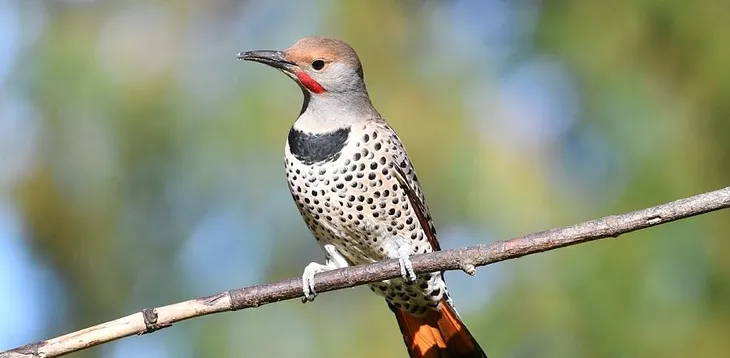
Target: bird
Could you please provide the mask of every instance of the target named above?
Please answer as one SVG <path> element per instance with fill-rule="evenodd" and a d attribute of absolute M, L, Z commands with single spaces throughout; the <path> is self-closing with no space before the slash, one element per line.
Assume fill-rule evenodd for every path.
<path fill-rule="evenodd" d="M 286 140 L 284 160 L 286 177 L 290 193 L 303 220 L 325 253 L 325 264 L 313 262 L 305 267 L 302 277 L 303 302 L 315 300 L 314 276 L 322 271 L 391 259 L 399 260 L 401 277 L 369 284 L 371 290 L 384 298 L 395 316 L 409 355 L 413 358 L 487 358 L 485 354 L 456 311 L 446 286 L 442 271 L 415 275 L 409 256 L 441 250 L 424 194 L 412 163 L 401 140 L 395 131 L 373 106 L 365 85 L 363 67 L 355 50 L 344 41 L 328 37 L 314 36 L 302 38 L 285 50 L 262 50 L 239 52 L 237 59 L 261 63 L 279 70 L 296 82 L 303 93 L 303 102 L 299 116 L 290 129 Z"/>

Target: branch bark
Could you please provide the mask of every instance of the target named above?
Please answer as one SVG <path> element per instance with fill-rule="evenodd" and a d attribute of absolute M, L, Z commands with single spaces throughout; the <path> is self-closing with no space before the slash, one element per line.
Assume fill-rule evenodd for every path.
<path fill-rule="evenodd" d="M 619 215 L 610 216 L 574 225 L 531 234 L 505 241 L 459 249 L 439 251 L 412 257 L 414 270 L 419 273 L 460 269 L 473 275 L 476 267 L 519 257 L 604 238 L 618 236 L 630 232 L 713 211 L 730 207 L 730 186 L 722 189 L 648 208 Z M 128 336 L 150 333 L 186 319 L 221 312 L 238 310 L 295 298 L 302 297 L 301 278 L 294 278 L 285 281 L 236 289 L 212 295 L 160 307 L 145 309 L 134 314 L 58 337 L 33 343 L 0 353 L 0 358 L 56 357 Z M 401 276 L 397 259 L 324 272 L 316 275 L 316 291 L 321 293 Z"/>

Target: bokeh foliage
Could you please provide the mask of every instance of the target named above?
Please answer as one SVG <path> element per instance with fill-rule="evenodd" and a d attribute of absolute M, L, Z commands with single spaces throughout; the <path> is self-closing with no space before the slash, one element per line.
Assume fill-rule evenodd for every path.
<path fill-rule="evenodd" d="M 50 269 L 60 289 L 39 292 L 52 315 L 28 341 L 57 335 L 141 309 L 232 288 L 299 275 L 308 261 L 322 261 L 322 255 L 299 218 L 285 187 L 281 158 L 285 136 L 301 105 L 301 93 L 290 80 L 265 67 L 235 61 L 236 51 L 287 46 L 301 36 L 318 33 L 346 39 L 359 51 L 374 104 L 400 133 L 419 172 L 445 248 L 481 243 L 642 207 L 725 186 L 730 178 L 730 59 L 728 9 L 725 0 L 612 2 L 558 1 L 307 1 L 294 4 L 281 1 L 175 1 L 19 2 L 10 6 L 20 18 L 22 40 L 12 72 L 1 82 L 0 97 L 21 98 L 34 108 L 39 129 L 30 167 L 6 192 L 23 222 L 24 240 L 37 264 Z M 460 311 L 482 345 L 495 357 L 730 357 L 730 250 L 728 213 L 720 212 L 636 233 L 618 240 L 605 240 L 486 267 L 473 280 L 451 272 L 456 303 L 469 301 Z M 290 301 L 257 309 L 202 318 L 149 335 L 91 349 L 74 356 L 273 357 L 399 357 L 405 354 L 394 320 L 382 301 L 363 288 L 323 295 L 307 306 Z"/>

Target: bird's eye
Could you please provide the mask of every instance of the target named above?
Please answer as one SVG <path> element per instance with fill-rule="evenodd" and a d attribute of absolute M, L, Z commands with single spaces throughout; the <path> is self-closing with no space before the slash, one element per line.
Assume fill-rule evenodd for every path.
<path fill-rule="evenodd" d="M 325 65 L 325 63 L 323 60 L 319 59 L 318 60 L 314 60 L 312 63 L 312 67 L 313 69 L 318 71 L 322 69 Z"/>

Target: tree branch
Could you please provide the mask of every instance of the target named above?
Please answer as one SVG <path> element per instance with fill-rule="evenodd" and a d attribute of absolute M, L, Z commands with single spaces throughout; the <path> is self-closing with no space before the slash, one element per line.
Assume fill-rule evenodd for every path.
<path fill-rule="evenodd" d="M 460 269 L 470 274 L 475 274 L 475 267 L 608 237 L 617 237 L 622 234 L 721 209 L 730 207 L 730 187 L 721 189 L 649 208 L 619 215 L 609 216 L 575 225 L 531 234 L 506 241 L 460 249 L 439 251 L 412 257 L 414 270 L 419 273 Z M 30 344 L 0 353 L 0 358 L 56 357 L 121 338 L 136 334 L 141 335 L 171 326 L 175 322 L 208 314 L 249 308 L 302 296 L 301 278 L 293 278 L 285 281 L 231 290 L 214 295 L 145 310 L 131 315 L 51 339 Z M 325 292 L 393 278 L 401 276 L 397 259 L 324 272 L 316 275 L 316 292 Z"/>

